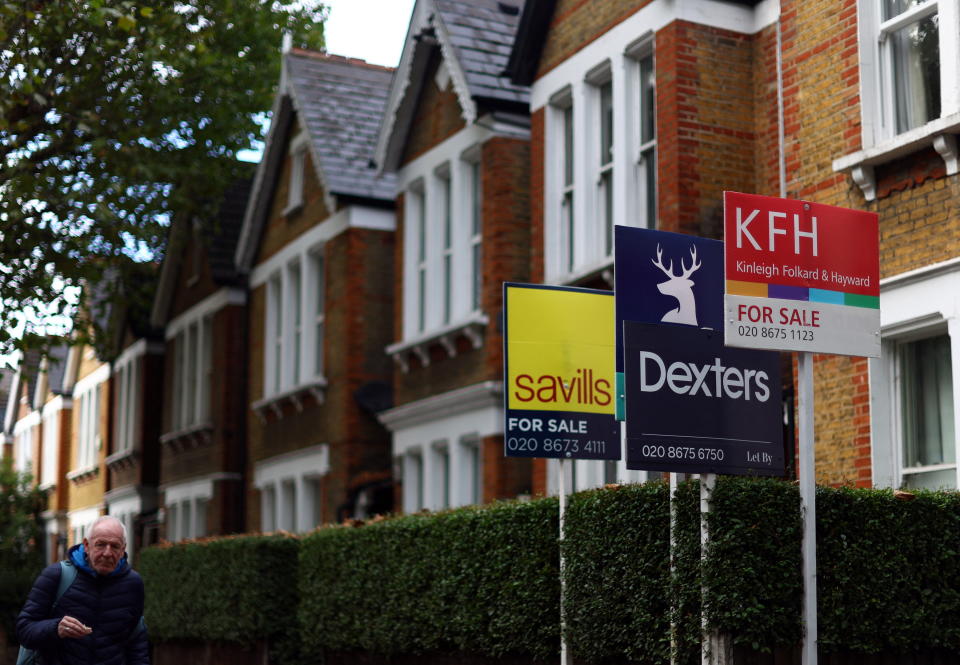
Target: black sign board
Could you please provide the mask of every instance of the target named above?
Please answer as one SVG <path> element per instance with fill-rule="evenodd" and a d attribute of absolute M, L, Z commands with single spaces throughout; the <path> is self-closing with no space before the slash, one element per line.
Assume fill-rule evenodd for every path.
<path fill-rule="evenodd" d="M 678 325 L 657 325 L 624 321 L 627 434 L 627 469 L 695 473 L 780 475 L 784 473 L 780 362 L 779 353 L 723 347 L 723 332 Z"/>

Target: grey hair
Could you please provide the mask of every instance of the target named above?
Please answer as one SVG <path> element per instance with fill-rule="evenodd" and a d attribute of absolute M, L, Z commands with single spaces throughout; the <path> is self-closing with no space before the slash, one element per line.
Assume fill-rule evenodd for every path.
<path fill-rule="evenodd" d="M 128 541 L 126 528 L 122 521 L 115 516 L 111 515 L 102 515 L 95 519 L 87 531 L 87 537 L 95 531 L 99 525 L 106 523 L 115 523 L 120 527 L 124 544 L 125 546 Z"/>

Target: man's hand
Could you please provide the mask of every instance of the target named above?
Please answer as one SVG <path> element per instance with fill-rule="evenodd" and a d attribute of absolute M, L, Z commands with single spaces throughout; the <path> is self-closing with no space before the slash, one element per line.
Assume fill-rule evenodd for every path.
<path fill-rule="evenodd" d="M 88 627 L 78 620 L 69 616 L 64 616 L 58 624 L 58 636 L 62 638 L 81 638 L 92 633 L 92 629 Z"/>

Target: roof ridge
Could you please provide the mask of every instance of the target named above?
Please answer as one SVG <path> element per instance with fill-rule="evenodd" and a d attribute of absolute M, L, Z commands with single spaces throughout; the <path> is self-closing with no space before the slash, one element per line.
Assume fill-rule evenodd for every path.
<path fill-rule="evenodd" d="M 360 66 L 371 69 L 389 72 L 393 72 L 396 68 L 387 66 L 369 63 L 364 59 L 329 53 L 325 51 L 317 51 L 299 48 L 292 48 L 289 54 L 298 55 L 324 61 L 345 64 Z"/>

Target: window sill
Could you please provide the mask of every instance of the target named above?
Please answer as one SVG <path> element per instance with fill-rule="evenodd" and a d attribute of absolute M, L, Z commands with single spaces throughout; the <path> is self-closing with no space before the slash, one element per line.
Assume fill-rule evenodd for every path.
<path fill-rule="evenodd" d="M 66 478 L 71 482 L 75 484 L 80 484 L 92 479 L 99 475 L 100 469 L 98 465 L 94 465 L 73 470 L 66 474 Z"/>
<path fill-rule="evenodd" d="M 302 412 L 305 398 L 310 395 L 318 405 L 324 403 L 325 393 L 327 382 L 323 376 L 285 391 L 268 396 L 251 404 L 251 406 L 262 422 L 266 422 L 268 413 L 272 412 L 277 419 L 282 419 L 284 415 L 283 405 L 287 403 L 294 405 L 297 413 Z"/>
<path fill-rule="evenodd" d="M 938 119 L 874 146 L 834 160 L 832 165 L 835 172 L 848 172 L 862 191 L 867 201 L 875 201 L 877 193 L 874 168 L 920 151 L 932 146 L 943 159 L 945 163 L 947 176 L 958 173 L 958 150 L 956 134 L 960 133 L 960 112 Z"/>
<path fill-rule="evenodd" d="M 430 362 L 429 348 L 434 345 L 439 345 L 451 359 L 457 355 L 456 342 L 457 337 L 462 336 L 468 340 L 474 349 L 479 349 L 483 343 L 483 333 L 489 321 L 487 315 L 477 312 L 463 320 L 407 340 L 390 345 L 386 349 L 386 353 L 391 356 L 404 373 L 408 373 L 410 366 L 409 361 L 412 356 L 418 358 L 422 367 L 429 366 Z"/>
<path fill-rule="evenodd" d="M 586 282 L 590 282 L 601 279 L 613 289 L 614 283 L 614 265 L 612 256 L 602 260 L 580 268 L 573 271 L 556 274 L 550 277 L 546 283 L 557 286 L 576 286 Z"/>
<path fill-rule="evenodd" d="M 110 470 L 116 472 L 134 466 L 139 458 L 139 454 L 132 449 L 128 449 L 109 455 L 106 459 L 106 463 Z"/>
<path fill-rule="evenodd" d="M 212 442 L 213 423 L 202 423 L 196 425 L 163 434 L 160 438 L 161 444 L 168 446 L 175 452 L 197 447 Z"/>

